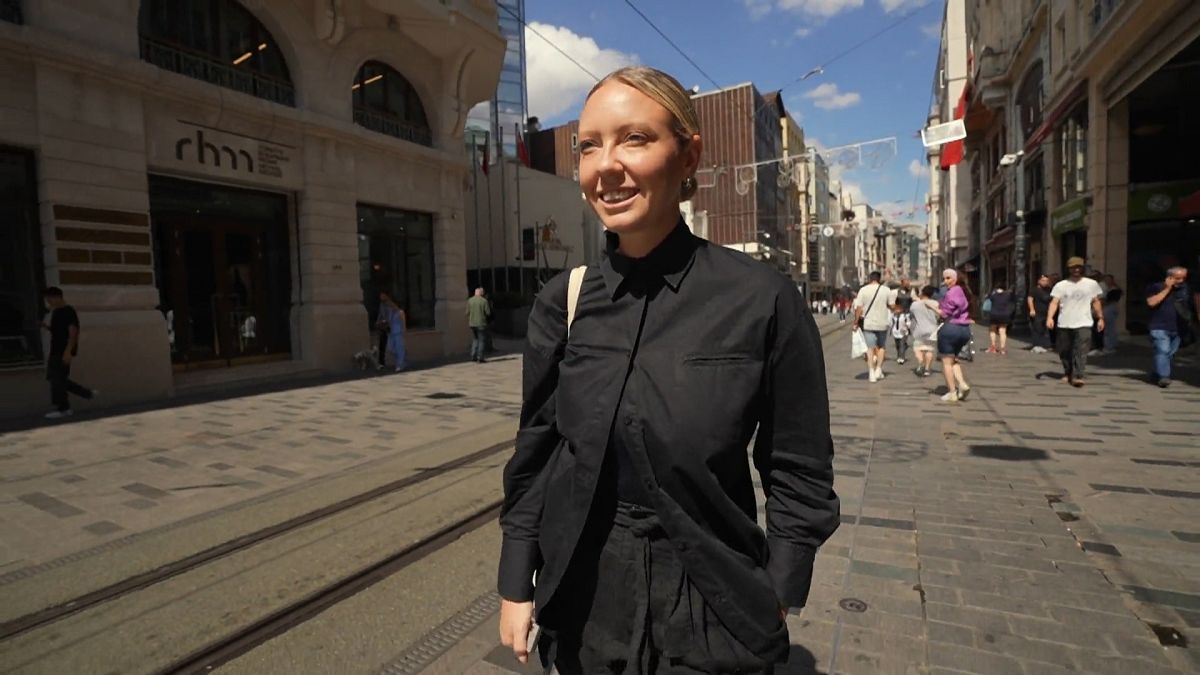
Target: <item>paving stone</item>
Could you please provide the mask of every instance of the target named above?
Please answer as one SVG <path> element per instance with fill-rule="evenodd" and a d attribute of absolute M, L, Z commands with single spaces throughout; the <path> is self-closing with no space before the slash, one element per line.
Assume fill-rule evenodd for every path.
<path fill-rule="evenodd" d="M 1200 595 L 1196 595 L 1165 590 L 1127 585 L 1123 587 L 1132 593 L 1136 599 L 1153 604 L 1170 606 L 1195 611 L 1200 611 Z"/>
<path fill-rule="evenodd" d="M 61 482 L 69 484 L 77 483 L 86 480 L 84 477 L 74 474 L 68 474 L 58 478 Z"/>
<path fill-rule="evenodd" d="M 951 644 L 931 642 L 929 649 L 930 666 L 949 668 L 982 675 L 1010 675 L 1023 672 L 1020 662 L 1015 659 L 983 650 Z"/>
<path fill-rule="evenodd" d="M 158 503 L 152 500 L 142 498 L 122 502 L 122 505 L 131 508 L 139 510 L 146 510 L 158 506 Z"/>
<path fill-rule="evenodd" d="M 142 483 L 133 483 L 122 486 L 122 489 L 145 498 L 154 499 L 160 499 L 169 496 L 170 493 Z"/>
<path fill-rule="evenodd" d="M 85 512 L 78 508 L 44 493 L 36 492 L 17 496 L 18 500 L 35 508 L 60 518 L 64 518 L 82 514 Z"/>
<path fill-rule="evenodd" d="M 266 465 L 262 465 L 260 466 L 254 467 L 255 470 L 284 478 L 296 478 L 302 476 L 303 474 L 274 466 Z"/>
<path fill-rule="evenodd" d="M 976 646 L 982 650 L 1015 656 L 1024 661 L 1036 661 L 1066 668 L 1074 665 L 1072 654 L 1077 651 L 1059 644 L 1005 633 L 980 632 L 976 638 Z"/>
<path fill-rule="evenodd" d="M 84 526 L 82 529 L 92 534 L 102 536 L 114 533 L 123 530 L 124 528 L 110 521 L 101 521 Z"/>

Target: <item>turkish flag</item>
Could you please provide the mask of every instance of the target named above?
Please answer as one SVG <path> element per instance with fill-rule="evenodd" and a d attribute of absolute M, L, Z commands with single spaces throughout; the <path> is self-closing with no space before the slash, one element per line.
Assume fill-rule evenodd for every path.
<path fill-rule="evenodd" d="M 527 167 L 531 166 L 529 155 L 522 135 L 518 132 L 517 137 L 517 153 L 520 162 Z"/>

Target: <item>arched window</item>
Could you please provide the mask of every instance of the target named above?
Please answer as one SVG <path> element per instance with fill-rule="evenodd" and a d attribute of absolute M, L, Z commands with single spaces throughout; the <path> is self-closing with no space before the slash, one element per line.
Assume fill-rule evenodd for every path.
<path fill-rule="evenodd" d="M 283 55 L 271 35 L 249 11 L 233 0 L 143 0 L 139 18 L 140 49 L 142 59 L 161 68 L 288 106 L 295 106 L 294 88 Z"/>
<path fill-rule="evenodd" d="M 357 124 L 372 130 L 426 146 L 432 146 L 432 133 L 423 106 L 415 89 L 400 73 L 385 64 L 375 61 L 368 61 L 359 70 L 352 85 L 354 120 Z"/>

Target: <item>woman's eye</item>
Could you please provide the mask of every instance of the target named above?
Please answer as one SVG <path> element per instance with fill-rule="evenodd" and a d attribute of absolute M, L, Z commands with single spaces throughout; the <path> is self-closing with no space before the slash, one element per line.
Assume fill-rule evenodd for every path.
<path fill-rule="evenodd" d="M 643 143 L 647 141 L 647 137 L 643 134 L 639 133 L 632 133 L 626 136 L 626 142 L 637 144 Z"/>
<path fill-rule="evenodd" d="M 596 148 L 596 143 L 592 141 L 581 141 L 579 145 L 579 149 L 581 153 Z"/>

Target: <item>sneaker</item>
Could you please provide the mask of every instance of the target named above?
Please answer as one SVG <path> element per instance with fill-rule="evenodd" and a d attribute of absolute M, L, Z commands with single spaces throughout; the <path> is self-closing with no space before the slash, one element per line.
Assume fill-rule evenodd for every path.
<path fill-rule="evenodd" d="M 870 369 L 869 372 L 868 379 L 870 383 L 874 383 L 878 382 L 878 377 L 875 369 Z"/>
<path fill-rule="evenodd" d="M 1077 388 L 1081 388 L 1085 385 L 1085 381 L 1081 379 L 1078 379 L 1071 381 L 1071 385 Z"/>
<path fill-rule="evenodd" d="M 74 412 L 70 409 L 62 411 L 57 410 L 46 414 L 44 417 L 47 419 L 59 419 L 72 416 Z"/>
<path fill-rule="evenodd" d="M 930 369 L 925 369 L 922 375 L 924 377 L 929 377 L 934 373 L 932 372 L 935 372 Z"/>
<path fill-rule="evenodd" d="M 1091 349 L 1087 354 L 1089 357 L 1102 355 L 1100 354 L 1104 353 L 1101 350 L 1097 349 Z"/>
<path fill-rule="evenodd" d="M 993 346 L 989 346 L 988 350 L 987 348 L 987 353 L 996 353 L 998 350 Z"/>
<path fill-rule="evenodd" d="M 965 401 L 971 390 L 971 386 L 960 388 L 957 393 L 957 397 L 959 401 Z"/>
<path fill-rule="evenodd" d="M 1039 354 L 1045 353 L 1047 351 L 1044 347 L 1038 346 L 1034 346 L 1031 350 L 1032 353 Z"/>
<path fill-rule="evenodd" d="M 1007 350 L 1005 349 L 1000 349 L 999 352 L 1000 355 L 1007 355 Z"/>
<path fill-rule="evenodd" d="M 1157 381 L 1157 386 L 1164 389 L 1169 387 L 1172 381 L 1168 378 L 1162 378 Z"/>
<path fill-rule="evenodd" d="M 961 399 L 956 391 L 950 391 L 940 397 L 940 400 L 944 402 L 957 402 Z"/>
<path fill-rule="evenodd" d="M 898 358 L 897 360 L 897 364 L 902 365 L 906 362 L 906 359 L 904 358 Z"/>

